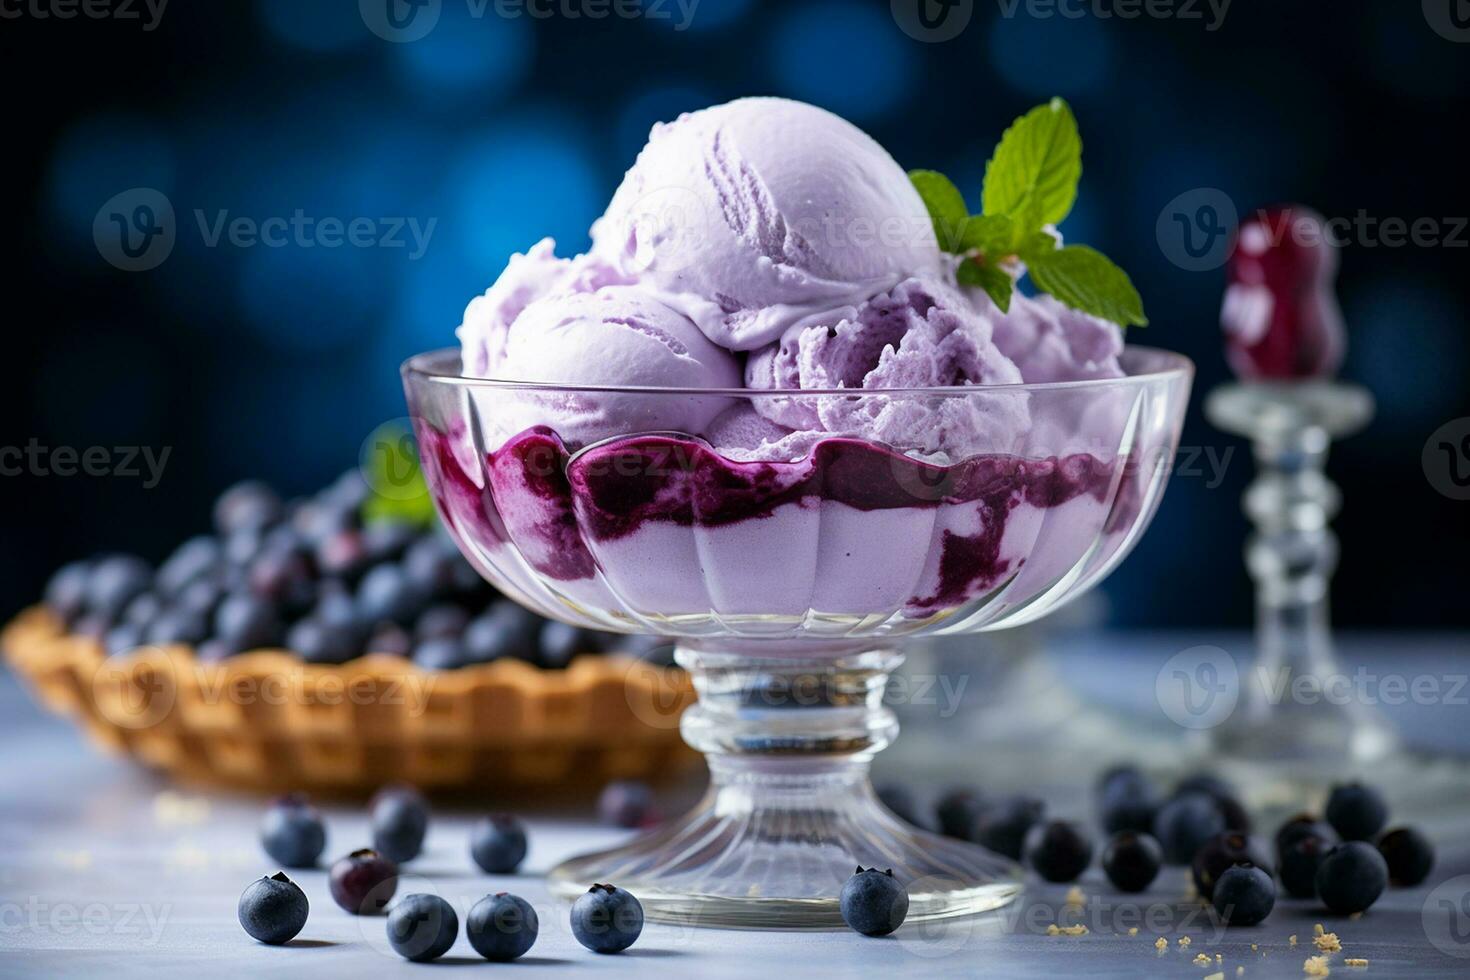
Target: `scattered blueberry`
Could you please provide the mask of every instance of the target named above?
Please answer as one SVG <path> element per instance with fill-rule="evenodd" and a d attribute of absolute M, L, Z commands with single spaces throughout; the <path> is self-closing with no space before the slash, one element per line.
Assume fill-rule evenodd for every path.
<path fill-rule="evenodd" d="M 905 787 L 895 784 L 883 784 L 875 787 L 875 793 L 882 804 L 896 816 L 910 824 L 919 824 L 918 807 L 912 793 Z"/>
<path fill-rule="evenodd" d="M 1300 898 L 1310 898 L 1316 896 L 1316 876 L 1325 855 L 1336 845 L 1335 838 L 1329 839 L 1313 834 L 1294 836 L 1280 853 L 1278 868 L 1282 886 L 1289 895 Z"/>
<path fill-rule="evenodd" d="M 629 829 L 649 826 L 657 819 L 652 790 L 647 784 L 639 781 L 615 781 L 607 784 L 602 790 L 597 801 L 597 810 L 600 820 L 605 824 Z"/>
<path fill-rule="evenodd" d="M 518 896 L 502 892 L 482 898 L 470 909 L 466 922 L 466 934 L 472 946 L 482 957 L 493 961 L 504 962 L 516 959 L 523 955 L 534 945 L 539 933 L 539 920 L 534 908 L 525 900 Z"/>
<path fill-rule="evenodd" d="M 1224 829 L 1248 834 L 1252 829 L 1252 822 L 1233 785 L 1213 774 L 1199 774 L 1180 781 L 1173 796 L 1179 796 L 1192 793 L 1201 793 L 1215 799 L 1224 820 Z"/>
<path fill-rule="evenodd" d="M 969 837 L 973 842 L 1015 860 L 1020 860 L 1027 834 L 1031 828 L 1043 818 L 1045 807 L 1041 800 L 1018 796 L 995 801 L 983 807 L 976 819 Z"/>
<path fill-rule="evenodd" d="M 542 666 L 552 669 L 559 669 L 568 665 L 574 656 L 591 650 L 594 644 L 587 631 L 552 619 L 544 624 L 538 637 L 537 650 Z"/>
<path fill-rule="evenodd" d="M 326 665 L 346 663 L 360 655 L 362 650 L 357 631 L 351 624 L 325 622 L 314 618 L 300 619 L 286 634 L 286 645 L 306 662 Z"/>
<path fill-rule="evenodd" d="M 1096 792 L 1103 829 L 1111 834 L 1126 831 L 1141 833 L 1151 832 L 1158 805 L 1157 795 L 1152 784 L 1142 772 L 1133 766 L 1119 766 L 1105 772 L 1099 781 Z"/>
<path fill-rule="evenodd" d="M 1380 793 L 1373 788 L 1356 783 L 1333 787 L 1326 808 L 1326 818 L 1344 841 L 1368 841 L 1376 837 L 1388 821 L 1388 806 Z"/>
<path fill-rule="evenodd" d="M 104 641 L 104 650 L 108 656 L 119 656 L 124 655 L 143 645 L 144 641 L 143 629 L 135 625 L 124 623 L 107 630 Z"/>
<path fill-rule="evenodd" d="M 314 603 L 316 583 L 311 560 L 298 544 L 271 546 L 256 556 L 250 564 L 247 575 L 250 591 L 276 606 L 294 613 L 303 613 Z"/>
<path fill-rule="evenodd" d="M 476 864 L 489 874 L 510 874 L 515 872 L 525 857 L 527 850 L 527 837 L 523 824 L 513 816 L 508 814 L 496 814 L 477 822 L 471 836 L 471 853 Z"/>
<path fill-rule="evenodd" d="M 417 857 L 421 852 L 429 821 L 429 809 L 422 795 L 410 786 L 391 786 L 379 791 L 370 804 L 370 820 L 375 850 L 391 861 L 401 864 Z"/>
<path fill-rule="evenodd" d="M 909 899 L 907 891 L 894 877 L 892 870 L 865 869 L 858 865 L 854 874 L 843 886 L 840 897 L 840 912 L 845 923 L 853 930 L 867 936 L 880 936 L 889 934 L 901 925 L 908 913 Z"/>
<path fill-rule="evenodd" d="M 175 608 L 163 612 L 150 622 L 144 634 L 145 642 L 157 645 L 179 644 L 193 646 L 209 638 L 210 626 L 207 616 L 202 612 L 195 610 Z"/>
<path fill-rule="evenodd" d="M 360 531 L 352 528 L 342 528 L 331 533 L 319 541 L 314 552 L 316 564 L 322 573 L 347 582 L 356 583 L 369 566 L 369 556 Z"/>
<path fill-rule="evenodd" d="M 1191 864 L 1193 880 L 1200 895 L 1207 899 L 1211 899 L 1218 880 L 1225 871 L 1239 864 L 1249 864 L 1267 871 L 1272 865 L 1271 858 L 1261 843 L 1249 835 L 1232 831 L 1228 831 L 1214 837 L 1198 850 Z"/>
<path fill-rule="evenodd" d="M 457 639 L 461 637 L 469 621 L 469 615 L 461 606 L 442 603 L 430 607 L 421 614 L 414 626 L 414 636 L 421 642 L 439 639 Z"/>
<path fill-rule="evenodd" d="M 1027 834 L 1023 850 L 1025 861 L 1044 879 L 1053 882 L 1068 882 L 1076 880 L 1088 866 L 1093 854 L 1093 842 L 1080 826 L 1073 822 L 1057 820 L 1034 825 Z"/>
<path fill-rule="evenodd" d="M 396 564 L 381 564 L 370 569 L 362 579 L 356 595 L 357 613 L 363 622 L 392 621 L 402 626 L 411 623 L 422 606 L 423 596 L 410 585 L 401 566 Z"/>
<path fill-rule="evenodd" d="M 585 948 L 598 953 L 618 953 L 633 945 L 641 933 L 644 917 L 641 905 L 633 894 L 609 884 L 594 884 L 588 892 L 578 897 L 571 910 L 571 925 L 574 936 Z"/>
<path fill-rule="evenodd" d="M 329 884 L 332 897 L 341 908 L 353 914 L 368 915 L 382 914 L 397 888 L 398 869 L 395 864 L 372 849 L 359 849 L 340 859 L 332 865 L 329 875 Z"/>
<path fill-rule="evenodd" d="M 443 956 L 452 946 L 458 936 L 458 917 L 451 905 L 440 896 L 427 894 L 412 894 L 404 897 L 394 904 L 389 913 L 386 928 L 389 943 L 399 955 L 413 962 L 427 962 Z"/>
<path fill-rule="evenodd" d="M 968 839 L 984 802 L 983 795 L 977 791 L 969 788 L 959 787 L 947 791 L 935 802 L 935 813 L 936 825 L 942 834 L 960 839 Z"/>
<path fill-rule="evenodd" d="M 215 614 L 214 629 L 215 635 L 235 651 L 240 652 L 273 646 L 279 643 L 282 637 L 282 627 L 274 608 L 267 602 L 249 593 L 232 593 L 221 602 Z"/>
<path fill-rule="evenodd" d="M 1333 848 L 1321 861 L 1316 878 L 1316 892 L 1329 911 L 1344 915 L 1364 911 L 1374 903 L 1386 888 L 1388 881 L 1388 867 L 1384 858 L 1373 845 L 1362 841 L 1348 841 Z"/>
<path fill-rule="evenodd" d="M 292 794 L 275 800 L 265 812 L 260 831 L 261 843 L 268 855 L 283 866 L 294 868 L 315 868 L 326 843 L 325 826 L 319 813 L 300 795 Z"/>
<path fill-rule="evenodd" d="M 243 892 L 238 902 L 237 913 L 240 924 L 250 936 L 260 942 L 275 945 L 284 944 L 299 934 L 307 921 L 309 905 L 306 895 L 283 871 L 251 883 Z"/>
<path fill-rule="evenodd" d="M 1433 866 L 1435 854 L 1432 842 L 1422 833 L 1414 828 L 1405 827 L 1390 831 L 1379 840 L 1377 845 L 1386 862 L 1391 883 L 1399 887 L 1408 887 L 1420 884 L 1427 878 Z"/>
<path fill-rule="evenodd" d="M 362 541 L 370 562 L 374 564 L 399 561 L 418 536 L 416 528 L 408 524 L 390 521 L 371 524 L 363 529 Z"/>
<path fill-rule="evenodd" d="M 405 573 L 410 584 L 423 595 L 430 597 L 442 597 L 450 594 L 454 591 L 456 579 L 456 566 L 463 563 L 460 555 L 451 548 L 447 548 L 438 535 L 417 538 L 408 548 L 403 559 Z"/>
<path fill-rule="evenodd" d="M 408 633 L 396 625 L 389 623 L 378 626 L 369 638 L 365 646 L 365 652 L 371 654 L 386 654 L 407 657 L 412 649 L 412 640 Z"/>
<path fill-rule="evenodd" d="M 1316 837 L 1333 844 L 1338 842 L 1337 833 L 1330 825 L 1311 814 L 1302 813 L 1286 821 L 1277 832 L 1275 842 L 1278 859 L 1282 857 L 1291 844 L 1304 837 Z"/>
<path fill-rule="evenodd" d="M 1116 888 L 1123 892 L 1134 893 L 1144 891 L 1156 878 L 1163 864 L 1163 850 L 1159 843 L 1150 834 L 1131 831 L 1123 831 L 1116 834 L 1109 842 L 1102 855 L 1102 866 L 1108 878 Z"/>
<path fill-rule="evenodd" d="M 150 591 L 142 593 L 129 602 L 122 612 L 122 623 L 145 630 L 164 610 L 163 600 L 158 593 Z"/>
<path fill-rule="evenodd" d="M 1198 851 L 1212 838 L 1225 830 L 1225 819 L 1215 798 L 1203 792 L 1187 792 L 1164 803 L 1156 814 L 1154 822 L 1154 835 L 1163 848 L 1166 862 L 1172 865 L 1189 865 Z"/>
<path fill-rule="evenodd" d="M 1222 872 L 1214 889 L 1213 904 L 1216 911 L 1227 924 L 1233 926 L 1250 926 L 1258 924 L 1268 916 L 1274 906 L 1276 898 L 1275 884 L 1270 875 L 1259 867 L 1241 864 L 1230 868 Z"/>

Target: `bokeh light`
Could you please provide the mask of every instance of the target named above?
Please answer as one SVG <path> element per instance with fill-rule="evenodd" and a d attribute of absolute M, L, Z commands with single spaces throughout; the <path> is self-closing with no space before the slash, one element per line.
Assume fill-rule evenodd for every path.
<path fill-rule="evenodd" d="M 1105 25 L 1094 16 L 1072 17 L 1059 15 L 1050 17 L 1018 16 L 996 18 L 990 32 L 988 48 L 991 65 L 1006 83 L 1017 91 L 1038 99 L 1060 96 L 1081 102 L 1104 95 L 1113 62 L 1111 43 Z"/>
<path fill-rule="evenodd" d="M 46 180 L 48 200 L 52 219 L 44 223 L 57 242 L 93 250 L 92 225 L 99 208 L 112 196 L 134 187 L 153 188 L 169 196 L 175 189 L 177 162 L 173 143 L 158 125 L 144 118 L 122 115 L 102 115 L 83 119 L 63 132 L 53 152 Z"/>
<path fill-rule="evenodd" d="M 533 59 L 535 40 L 533 26 L 527 17 L 496 16 L 494 6 L 474 7 L 464 2 L 444 3 L 437 26 L 421 39 L 391 45 L 391 53 L 403 76 L 413 86 L 435 96 L 458 94 L 479 99 L 506 92 L 522 80 Z"/>
<path fill-rule="evenodd" d="M 857 122 L 885 115 L 906 102 L 919 81 L 920 66 L 911 42 L 901 33 L 883 5 L 862 5 L 823 0 L 809 3 L 793 3 L 773 29 L 770 58 L 778 93 L 820 105 Z"/>
<path fill-rule="evenodd" d="M 372 39 L 361 18 L 356 3 L 348 0 L 329 3 L 311 2 L 307 0 L 259 0 L 257 8 L 264 25 L 273 36 L 286 44 L 312 52 L 325 52 L 341 50 Z"/>

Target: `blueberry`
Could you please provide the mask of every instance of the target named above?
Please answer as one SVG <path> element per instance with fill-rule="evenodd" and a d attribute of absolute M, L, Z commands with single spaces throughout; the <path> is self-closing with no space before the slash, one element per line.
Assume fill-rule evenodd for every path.
<path fill-rule="evenodd" d="M 1336 846 L 1335 839 L 1331 840 L 1312 834 L 1295 836 L 1280 853 L 1278 868 L 1283 888 L 1290 895 L 1300 898 L 1310 898 L 1316 896 L 1316 875 L 1327 852 Z"/>
<path fill-rule="evenodd" d="M 1128 831 L 1143 833 L 1151 831 L 1158 803 L 1153 785 L 1141 771 L 1131 766 L 1119 766 L 1107 771 L 1099 781 L 1096 793 L 1102 826 L 1109 833 Z"/>
<path fill-rule="evenodd" d="M 284 944 L 300 933 L 308 917 L 309 905 L 306 895 L 283 871 L 251 883 L 243 892 L 238 902 L 237 913 L 240 924 L 250 936 L 260 942 L 275 945 Z"/>
<path fill-rule="evenodd" d="M 942 834 L 960 839 L 967 839 L 984 804 L 983 795 L 976 790 L 958 786 L 946 792 L 935 803 L 935 813 L 936 825 Z"/>
<path fill-rule="evenodd" d="M 314 554 L 316 564 L 323 574 L 355 583 L 369 567 L 370 559 L 361 532 L 352 528 L 344 528 L 331 533 L 317 543 Z"/>
<path fill-rule="evenodd" d="M 1093 853 L 1093 843 L 1083 829 L 1075 823 L 1058 820 L 1034 825 L 1027 834 L 1022 852 L 1026 861 L 1043 879 L 1053 882 L 1070 882 L 1080 876 L 1090 863 Z"/>
<path fill-rule="evenodd" d="M 974 842 L 1014 860 L 1021 859 L 1026 836 L 1031 827 L 1042 819 L 1045 807 L 1042 801 L 1020 796 L 999 800 L 983 806 L 968 838 Z"/>
<path fill-rule="evenodd" d="M 1102 855 L 1102 866 L 1108 878 L 1119 891 L 1134 893 L 1144 891 L 1156 878 L 1163 864 L 1163 851 L 1161 845 L 1149 834 L 1130 831 L 1123 831 L 1116 834 L 1109 842 Z"/>
<path fill-rule="evenodd" d="M 864 935 L 877 936 L 887 935 L 899 927 L 905 919 L 909 906 L 909 897 L 905 888 L 895 879 L 892 870 L 865 869 L 860 866 L 843 886 L 840 897 L 840 910 L 843 920 L 851 929 Z"/>
<path fill-rule="evenodd" d="M 216 501 L 213 514 L 215 528 L 222 537 L 240 531 L 263 531 L 281 518 L 284 511 L 283 504 L 274 491 L 264 484 L 257 481 L 245 481 L 230 487 Z"/>
<path fill-rule="evenodd" d="M 314 868 L 325 847 L 326 837 L 325 826 L 319 813 L 300 795 L 293 794 L 278 799 L 266 810 L 260 830 L 260 837 L 263 848 L 272 859 L 288 868 Z"/>
<path fill-rule="evenodd" d="M 1193 879 L 1199 894 L 1207 899 L 1211 899 L 1219 878 L 1226 870 L 1239 864 L 1249 864 L 1267 871 L 1272 865 L 1270 856 L 1260 842 L 1248 835 L 1232 831 L 1227 831 L 1212 838 L 1198 850 L 1191 864 Z"/>
<path fill-rule="evenodd" d="M 1335 831 L 1330 825 L 1310 814 L 1302 813 L 1286 821 L 1279 829 L 1275 838 L 1275 843 L 1278 860 L 1282 858 L 1291 844 L 1300 839 L 1311 836 L 1320 838 L 1324 841 L 1333 844 L 1337 843 L 1339 839 Z"/>
<path fill-rule="evenodd" d="M 469 614 L 462 608 L 453 604 L 441 603 L 430 607 L 420 615 L 414 627 L 414 635 L 420 642 L 438 639 L 457 639 L 461 637 L 469 621 Z"/>
<path fill-rule="evenodd" d="M 217 609 L 225 594 L 225 590 L 220 581 L 215 578 L 206 578 L 194 581 L 180 590 L 175 599 L 175 607 L 199 612 L 206 616 L 209 621 L 213 622 Z"/>
<path fill-rule="evenodd" d="M 397 562 L 419 536 L 417 529 L 412 525 L 395 522 L 382 522 L 372 524 L 364 528 L 362 539 L 370 562 L 374 564 L 389 562 Z"/>
<path fill-rule="evenodd" d="M 416 618 L 423 604 L 423 596 L 411 587 L 401 566 L 396 564 L 383 564 L 370 569 L 359 584 L 355 600 L 359 618 L 366 623 L 389 621 L 405 626 Z"/>
<path fill-rule="evenodd" d="M 1389 872 L 1385 859 L 1373 845 L 1362 841 L 1348 841 L 1333 848 L 1321 861 L 1316 877 L 1316 892 L 1329 911 L 1344 915 L 1366 910 L 1377 900 L 1387 886 Z"/>
<path fill-rule="evenodd" d="M 156 579 L 157 588 L 166 596 L 174 597 L 190 584 L 210 575 L 222 559 L 222 548 L 218 540 L 205 534 L 190 539 L 176 549 L 173 553 L 159 568 Z"/>
<path fill-rule="evenodd" d="M 540 632 L 537 643 L 538 665 L 548 669 L 560 669 L 566 667 L 575 655 L 588 652 L 593 648 L 593 643 L 587 631 L 575 626 L 552 620 L 545 623 Z"/>
<path fill-rule="evenodd" d="M 919 821 L 917 804 L 912 794 L 906 787 L 894 784 L 883 784 L 875 787 L 875 793 L 882 804 L 897 817 L 908 823 L 917 825 Z"/>
<path fill-rule="evenodd" d="M 353 914 L 366 915 L 382 914 L 397 888 L 398 870 L 395 864 L 372 849 L 360 849 L 334 862 L 329 873 L 329 886 L 334 901 L 343 909 Z"/>
<path fill-rule="evenodd" d="M 513 874 L 519 866 L 527 853 L 527 836 L 522 823 L 510 814 L 496 814 L 479 821 L 473 830 L 471 840 L 471 853 L 476 864 L 486 872 L 492 874 Z"/>
<path fill-rule="evenodd" d="M 637 781 L 614 781 L 603 787 L 597 802 L 597 812 L 602 823 L 612 826 L 627 828 L 644 827 L 657 820 L 652 791 L 647 784 Z"/>
<path fill-rule="evenodd" d="M 150 591 L 142 593 L 129 602 L 122 613 L 122 623 L 145 630 L 164 611 L 164 604 L 158 593 Z"/>
<path fill-rule="evenodd" d="M 149 589 L 152 583 L 152 571 L 142 559 L 129 555 L 112 555 L 99 560 L 92 566 L 87 585 L 87 607 L 89 611 L 99 613 L 114 622 L 131 600 Z"/>
<path fill-rule="evenodd" d="M 356 630 L 358 625 L 355 606 L 351 593 L 340 581 L 329 579 L 321 582 L 316 591 L 316 601 L 309 616 L 325 624 L 348 626 Z"/>
<path fill-rule="evenodd" d="M 466 628 L 463 636 L 466 653 L 472 662 L 485 663 L 507 656 L 531 659 L 532 648 L 540 623 L 530 613 L 513 603 L 503 600 L 492 605 L 485 613 L 471 621 Z"/>
<path fill-rule="evenodd" d="M 119 656 L 124 655 L 143 645 L 144 641 L 144 634 L 142 629 L 132 624 L 122 624 L 107 630 L 103 643 L 105 653 L 109 656 Z"/>
<path fill-rule="evenodd" d="M 1202 792 L 1190 792 L 1175 797 L 1164 804 L 1155 816 L 1154 835 L 1164 849 L 1166 862 L 1173 865 L 1189 865 L 1196 853 L 1212 838 L 1226 829 L 1225 819 L 1215 798 Z"/>
<path fill-rule="evenodd" d="M 83 613 L 87 603 L 91 566 L 87 561 L 74 561 L 60 568 L 49 580 L 44 592 L 44 602 L 53 613 L 68 623 L 72 622 Z"/>
<path fill-rule="evenodd" d="M 370 805 L 370 817 L 375 849 L 391 861 L 402 863 L 416 858 L 421 852 L 429 821 L 429 809 L 422 795 L 412 787 L 396 786 L 379 791 Z"/>
<path fill-rule="evenodd" d="M 281 625 L 273 605 L 249 593 L 235 593 L 226 597 L 220 604 L 215 613 L 214 634 L 236 652 L 274 646 L 281 640 Z"/>
<path fill-rule="evenodd" d="M 458 639 L 448 637 L 433 639 L 419 643 L 413 650 L 413 661 L 423 669 L 440 671 L 457 669 L 466 665 L 470 662 L 466 656 L 463 645 Z"/>
<path fill-rule="evenodd" d="M 451 594 L 456 586 L 456 564 L 463 561 L 457 551 L 446 550 L 443 541 L 436 534 L 417 539 L 411 544 L 404 555 L 403 562 L 406 576 L 412 585 L 426 596 L 441 597 Z"/>
<path fill-rule="evenodd" d="M 324 622 L 315 618 L 307 618 L 297 622 L 287 633 L 286 645 L 306 662 L 317 664 L 343 664 L 362 654 L 362 645 L 357 631 L 351 625 Z"/>
<path fill-rule="evenodd" d="M 315 572 L 310 558 L 299 547 L 274 545 L 264 550 L 250 563 L 247 575 L 251 591 L 258 596 L 291 613 L 298 614 L 310 608 L 316 597 Z"/>
<path fill-rule="evenodd" d="M 412 894 L 401 898 L 390 910 L 386 927 L 389 943 L 398 954 L 412 962 L 427 962 L 443 956 L 452 946 L 458 935 L 458 917 L 451 905 L 438 895 Z"/>
<path fill-rule="evenodd" d="M 407 658 L 412 648 L 412 639 L 406 631 L 390 623 L 379 625 L 372 633 L 365 645 L 365 652 L 371 654 L 386 654 Z"/>
<path fill-rule="evenodd" d="M 534 908 L 525 900 L 518 896 L 501 892 L 483 898 L 470 909 L 466 922 L 466 934 L 473 948 L 483 957 L 491 961 L 506 962 L 519 958 L 533 946 L 539 934 L 539 920 Z"/>
<path fill-rule="evenodd" d="M 179 644 L 193 646 L 207 639 L 210 631 L 208 617 L 203 613 L 195 610 L 174 608 L 164 611 L 151 622 L 145 632 L 146 643 L 161 645 Z"/>
<path fill-rule="evenodd" d="M 1388 817 L 1388 807 L 1383 797 L 1377 790 L 1361 784 L 1353 783 L 1334 787 L 1330 795 L 1326 808 L 1326 818 L 1344 841 L 1371 841 L 1386 825 Z"/>
<path fill-rule="evenodd" d="M 620 952 L 633 945 L 641 933 L 644 917 L 641 905 L 631 893 L 609 884 L 594 884 L 588 892 L 578 897 L 571 910 L 571 925 L 574 936 L 582 946 L 594 952 L 610 954 Z"/>
<path fill-rule="evenodd" d="M 1213 906 L 1224 922 L 1232 926 L 1250 926 L 1258 924 L 1268 916 L 1274 907 L 1276 896 L 1275 884 L 1270 875 L 1260 868 L 1250 865 L 1238 865 L 1225 870 L 1214 887 Z"/>
<path fill-rule="evenodd" d="M 1424 834 L 1413 828 L 1404 827 L 1390 831 L 1379 840 L 1377 846 L 1387 865 L 1391 883 L 1401 888 L 1420 884 L 1427 878 L 1433 866 L 1435 854 L 1433 844 Z"/>

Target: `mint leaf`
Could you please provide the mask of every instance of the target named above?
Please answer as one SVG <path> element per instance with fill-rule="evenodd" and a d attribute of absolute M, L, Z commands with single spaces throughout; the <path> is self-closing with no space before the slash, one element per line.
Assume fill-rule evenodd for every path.
<path fill-rule="evenodd" d="M 1036 231 L 1025 237 L 1016 247 L 1016 253 L 1023 261 L 1030 262 L 1055 252 L 1059 246 L 1058 239 L 1044 231 Z"/>
<path fill-rule="evenodd" d="M 1016 231 L 1014 222 L 1007 215 L 982 215 L 970 217 L 965 227 L 959 243 L 962 251 L 978 250 L 986 256 L 996 257 L 1011 254 L 1015 247 L 1014 242 Z"/>
<path fill-rule="evenodd" d="M 958 251 L 959 240 L 968 220 L 968 209 L 962 194 L 950 179 L 943 174 L 932 170 L 914 170 L 909 172 L 909 176 L 924 203 L 929 214 L 941 247 L 946 251 Z"/>
<path fill-rule="evenodd" d="M 1038 288 L 1049 293 L 1065 305 L 1122 325 L 1147 325 L 1140 296 L 1125 272 L 1100 253 L 1086 246 L 1070 245 L 1053 251 L 1034 255 L 1027 262 L 1028 273 Z"/>
<path fill-rule="evenodd" d="M 981 265 L 972 260 L 967 260 L 958 267 L 957 278 L 962 285 L 977 286 L 982 288 L 1002 312 L 1008 312 L 1015 283 L 1008 272 L 997 267 Z"/>
<path fill-rule="evenodd" d="M 1057 224 L 1065 218 L 1074 204 L 1082 170 L 1081 157 L 1082 144 L 1075 120 L 1067 103 L 1055 97 L 1048 104 L 1035 108 L 1019 119 L 1006 131 L 986 169 L 983 193 L 984 214 L 1020 215 L 1034 210 L 1034 223 L 1028 222 L 1027 232 L 1046 224 Z"/>

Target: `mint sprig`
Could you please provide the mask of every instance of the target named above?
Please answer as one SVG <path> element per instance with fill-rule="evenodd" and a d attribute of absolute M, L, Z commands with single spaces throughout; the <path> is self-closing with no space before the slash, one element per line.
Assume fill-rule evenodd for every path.
<path fill-rule="evenodd" d="M 1023 261 L 1034 284 L 1069 307 L 1127 326 L 1147 324 L 1140 296 L 1125 272 L 1096 250 L 1078 245 L 1060 246 L 1057 238 L 1045 229 L 1063 221 L 1074 205 L 1082 169 L 1082 143 L 1073 114 L 1065 101 L 1056 98 L 1018 118 L 1006 131 L 985 168 L 981 214 L 970 215 L 962 193 L 947 176 L 932 170 L 914 170 L 909 175 L 925 204 L 942 249 L 965 257 L 956 274 L 961 283 L 982 288 L 1002 311 L 1008 311 L 1018 266 Z"/>

